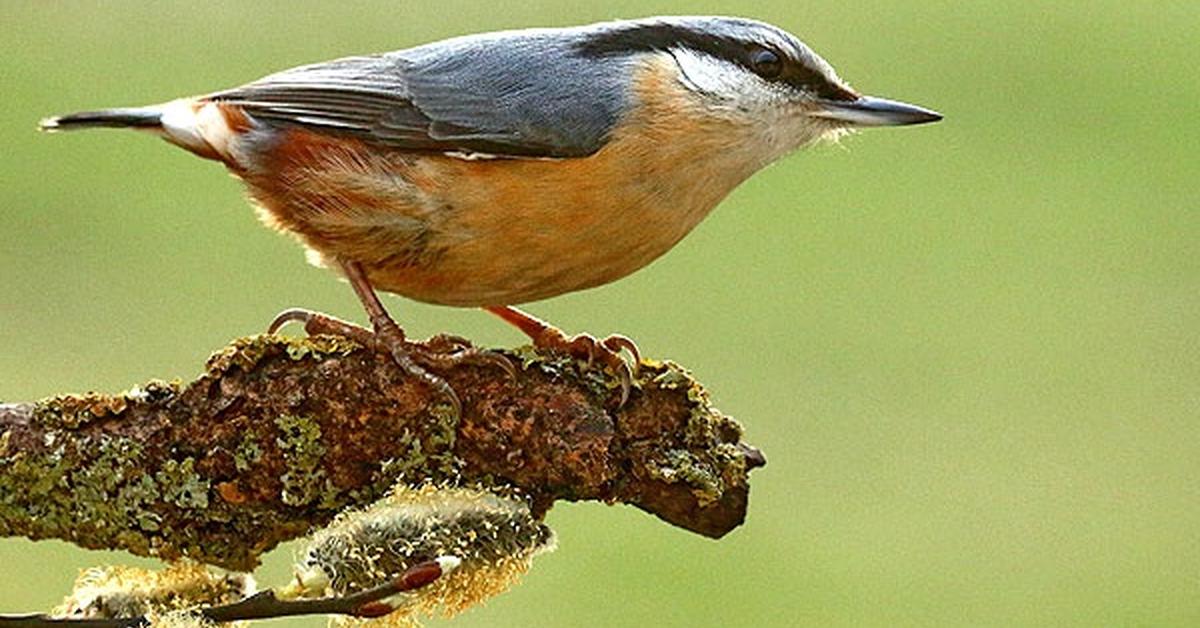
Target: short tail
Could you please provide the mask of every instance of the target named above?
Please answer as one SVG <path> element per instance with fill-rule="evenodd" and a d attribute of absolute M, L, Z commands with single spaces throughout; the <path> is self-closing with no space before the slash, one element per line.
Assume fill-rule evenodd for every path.
<path fill-rule="evenodd" d="M 156 105 L 128 108 L 117 108 L 76 113 L 43 119 L 39 125 L 41 130 L 51 132 L 103 127 L 124 128 L 147 131 L 202 157 L 233 163 L 236 159 L 230 147 L 238 136 L 238 131 L 229 124 L 230 118 L 219 104 L 199 98 L 182 98 Z M 245 117 L 241 116 L 239 120 L 245 123 Z"/>
<path fill-rule="evenodd" d="M 39 126 L 40 130 L 50 132 L 102 127 L 119 128 L 161 128 L 162 112 L 160 108 L 116 108 L 104 110 L 75 113 L 62 116 L 46 118 L 40 121 Z"/>

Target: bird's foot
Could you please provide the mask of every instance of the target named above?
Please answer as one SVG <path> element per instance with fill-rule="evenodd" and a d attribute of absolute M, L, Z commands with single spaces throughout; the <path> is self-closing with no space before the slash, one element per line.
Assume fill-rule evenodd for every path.
<path fill-rule="evenodd" d="M 510 381 L 515 381 L 519 376 L 518 370 L 510 358 L 497 351 L 476 347 L 466 338 L 448 334 L 437 334 L 418 346 L 423 349 L 414 354 L 415 359 L 427 368 L 438 370 L 448 370 L 463 365 L 498 368 L 504 372 Z"/>
<path fill-rule="evenodd" d="M 294 308 L 283 311 L 274 318 L 267 329 L 267 334 L 274 335 L 288 323 L 300 323 L 308 336 L 323 335 L 330 335 L 343 337 L 354 341 L 364 346 L 371 347 L 374 343 L 374 335 L 372 331 L 361 326 L 322 313 L 300 308 Z"/>
<path fill-rule="evenodd" d="M 634 378 L 641 360 L 640 352 L 633 340 L 623 335 L 616 334 L 600 339 L 588 334 L 579 334 L 572 336 L 553 326 L 548 326 L 532 339 L 536 349 L 562 353 L 583 361 L 586 368 L 591 368 L 596 362 L 609 369 L 618 378 L 621 394 L 616 408 L 623 407 L 629 398 Z M 627 351 L 633 360 L 626 359 L 622 351 Z"/>
<path fill-rule="evenodd" d="M 512 306 L 486 306 L 484 309 L 513 325 L 530 337 L 537 349 L 562 353 L 584 361 L 587 369 L 598 362 L 617 375 L 621 393 L 617 408 L 623 407 L 628 400 L 641 357 L 638 347 L 630 338 L 622 335 L 611 335 L 601 340 L 587 334 L 570 336 L 551 324 Z M 633 361 L 625 360 L 622 351 L 628 352 Z"/>
<path fill-rule="evenodd" d="M 461 398 L 445 379 L 430 370 L 445 371 L 464 365 L 500 367 L 512 380 L 517 378 L 516 368 L 508 358 L 497 352 L 479 349 L 463 338 L 446 335 L 435 336 L 427 345 L 409 342 L 401 328 L 388 316 L 374 321 L 374 331 L 328 315 L 303 309 L 289 309 L 279 314 L 268 327 L 268 333 L 273 334 L 290 322 L 301 323 L 308 335 L 335 335 L 350 339 L 362 345 L 387 354 L 404 373 L 421 381 L 450 402 L 456 418 L 463 416 Z"/>

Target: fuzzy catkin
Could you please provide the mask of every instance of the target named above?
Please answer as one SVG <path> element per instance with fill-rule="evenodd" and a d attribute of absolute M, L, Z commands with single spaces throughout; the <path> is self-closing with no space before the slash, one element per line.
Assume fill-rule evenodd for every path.
<path fill-rule="evenodd" d="M 398 486 L 389 496 L 369 508 L 341 515 L 334 523 L 315 534 L 296 567 L 297 580 L 305 595 L 345 595 L 379 586 L 416 564 L 442 556 L 454 556 L 462 561 L 460 567 L 432 584 L 397 600 L 398 612 L 384 619 L 393 626 L 412 624 L 415 615 L 439 613 L 448 617 L 509 588 L 530 566 L 534 556 L 554 548 L 553 530 L 534 517 L 524 502 L 478 489 L 427 485 L 417 488 Z"/>
<path fill-rule="evenodd" d="M 78 619 L 120 619 L 162 614 L 236 602 L 253 593 L 255 589 L 254 579 L 246 574 L 223 574 L 193 563 L 176 563 L 161 571 L 119 566 L 86 569 L 76 580 L 73 591 L 55 611 L 55 615 Z"/>

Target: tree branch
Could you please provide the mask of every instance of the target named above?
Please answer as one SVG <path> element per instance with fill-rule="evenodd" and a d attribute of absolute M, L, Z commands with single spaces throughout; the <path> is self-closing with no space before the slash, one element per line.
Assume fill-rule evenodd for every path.
<path fill-rule="evenodd" d="M 252 569 L 262 552 L 329 522 L 340 510 L 370 504 L 397 481 L 480 485 L 519 493 L 540 515 L 558 499 L 629 503 L 689 530 L 719 538 L 745 519 L 749 470 L 764 463 L 759 451 L 741 442 L 741 427 L 710 406 L 706 393 L 683 369 L 670 363 L 643 362 L 631 400 L 618 411 L 610 409 L 619 393 L 616 379 L 598 369 L 587 370 L 568 359 L 524 351 L 504 352 L 519 368 L 515 380 L 499 369 L 465 365 L 440 373 L 462 397 L 463 415 L 458 418 L 423 385 L 405 377 L 385 356 L 338 337 L 289 338 L 260 335 L 236 341 L 210 358 L 205 374 L 189 384 L 152 382 L 120 395 L 68 395 L 33 403 L 0 405 L 0 535 L 64 539 L 89 548 L 117 549 L 168 559 L 184 557 L 237 570 Z M 433 339 L 430 350 L 452 351 L 451 341 Z"/>

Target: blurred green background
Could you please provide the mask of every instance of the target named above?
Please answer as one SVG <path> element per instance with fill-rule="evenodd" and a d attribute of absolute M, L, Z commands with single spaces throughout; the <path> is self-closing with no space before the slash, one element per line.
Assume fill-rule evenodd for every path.
<path fill-rule="evenodd" d="M 1200 4 L 1193 1 L 921 2 L 470 2 L 42 2 L 2 0 L 0 49 L 0 399 L 25 400 L 70 390 L 119 390 L 150 377 L 191 377 L 209 353 L 234 336 L 259 331 L 280 308 L 302 305 L 361 320 L 352 292 L 326 272 L 309 267 L 293 242 L 258 226 L 236 183 L 219 166 L 134 133 L 99 132 L 47 138 L 33 131 L 39 117 L 85 108 L 148 103 L 237 84 L 274 70 L 349 54 L 394 49 L 465 32 L 670 13 L 742 14 L 771 21 L 800 35 L 862 91 L 930 106 L 948 114 L 938 126 L 869 132 L 792 157 L 749 181 L 672 253 L 643 272 L 610 286 L 533 305 L 530 310 L 571 330 L 629 333 L 648 355 L 672 358 L 692 367 L 770 460 L 755 476 L 747 525 L 718 542 L 698 538 L 630 508 L 565 503 L 550 513 L 561 550 L 541 559 L 520 587 L 453 622 L 458 626 L 1197 625 L 1200 621 L 1200 147 Z M 44 609 L 57 602 L 81 566 L 127 560 L 58 543 L 0 539 L 0 611 Z M 523 342 L 516 333 L 486 314 L 387 299 L 395 314 L 418 337 L 448 330 L 501 346 Z M 292 547 L 272 553 L 259 579 L 269 584 L 286 578 Z M 323 626 L 310 618 L 286 625 Z"/>

